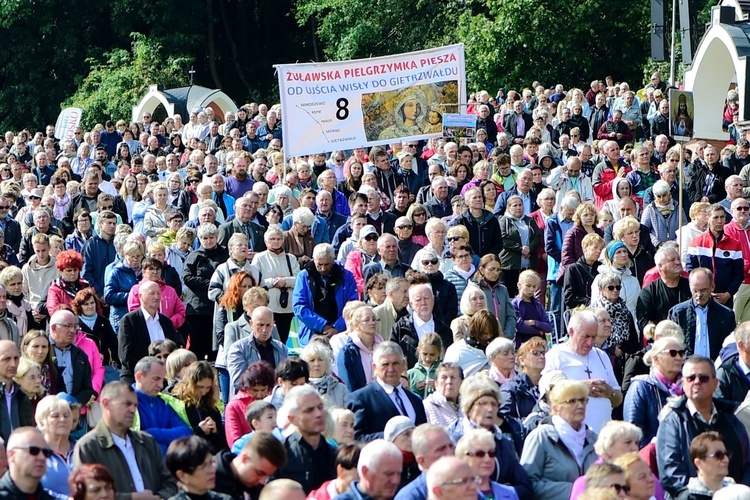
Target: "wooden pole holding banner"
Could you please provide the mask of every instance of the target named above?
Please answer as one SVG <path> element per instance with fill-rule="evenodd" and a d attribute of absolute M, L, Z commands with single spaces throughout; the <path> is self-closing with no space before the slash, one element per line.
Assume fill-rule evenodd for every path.
<path fill-rule="evenodd" d="M 683 207 L 684 169 L 684 154 L 683 150 L 685 142 L 681 141 L 676 142 L 680 146 L 679 167 L 679 177 L 678 184 L 679 188 L 678 199 L 678 207 L 679 211 L 678 222 L 679 220 L 678 229 L 678 233 L 681 237 L 682 233 L 683 223 L 682 223 L 684 211 L 683 212 Z M 678 239 L 677 243 L 679 247 L 680 242 Z"/>

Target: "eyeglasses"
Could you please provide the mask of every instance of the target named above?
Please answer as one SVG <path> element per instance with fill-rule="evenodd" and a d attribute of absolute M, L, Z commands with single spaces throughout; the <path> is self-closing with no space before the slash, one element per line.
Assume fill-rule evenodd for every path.
<path fill-rule="evenodd" d="M 482 481 L 481 477 L 477 475 L 478 476 L 460 478 L 445 482 L 440 484 L 442 486 L 457 485 L 467 485 L 469 484 L 480 485 Z"/>
<path fill-rule="evenodd" d="M 700 383 L 704 384 L 709 382 L 711 379 L 710 375 L 704 374 L 690 374 L 692 375 L 685 376 L 684 379 L 691 383 L 695 382 L 697 378 Z"/>
<path fill-rule="evenodd" d="M 631 488 L 627 485 L 624 485 L 615 483 L 610 486 L 615 489 L 618 495 L 622 492 L 626 493 L 624 494 L 629 494 Z"/>
<path fill-rule="evenodd" d="M 705 458 L 715 458 L 720 461 L 724 460 L 725 458 L 729 460 L 731 460 L 732 454 L 732 452 L 726 451 L 718 451 L 716 452 L 708 455 L 707 454 Z"/>
<path fill-rule="evenodd" d="M 196 468 L 199 470 L 205 471 L 209 470 L 217 465 L 217 458 L 213 456 L 207 461 L 206 461 Z"/>
<path fill-rule="evenodd" d="M 532 356 L 533 356 L 537 357 L 546 355 L 546 351 L 536 350 L 532 350 L 531 352 Z"/>
<path fill-rule="evenodd" d="M 665 350 L 660 352 L 668 352 L 672 358 L 679 356 L 678 355 L 683 358 L 686 354 L 686 350 L 682 349 L 682 350 L 669 349 L 671 350 Z"/>
<path fill-rule="evenodd" d="M 400 225 L 402 226 L 397 226 L 397 229 L 401 230 L 406 229 L 413 229 L 413 226 L 411 225 Z"/>
<path fill-rule="evenodd" d="M 366 241 L 375 241 L 378 239 L 378 235 L 374 234 L 370 234 L 364 237 L 365 242 Z"/>
<path fill-rule="evenodd" d="M 30 455 L 34 456 L 38 456 L 40 452 L 43 453 L 46 458 L 50 458 L 52 456 L 53 452 L 51 449 L 38 447 L 37 446 L 21 447 L 13 447 L 12 450 L 20 449 L 21 450 L 27 450 Z"/>
<path fill-rule="evenodd" d="M 51 325 L 54 326 L 61 327 L 69 329 L 77 326 L 77 324 L 75 323 L 59 323 L 55 325 Z"/>
<path fill-rule="evenodd" d="M 563 403 L 561 404 L 577 405 L 576 404 L 586 405 L 588 401 L 588 397 L 582 397 L 580 398 L 573 398 L 569 400 L 561 402 Z"/>
<path fill-rule="evenodd" d="M 455 242 L 461 239 L 463 237 L 459 236 L 450 236 L 452 237 L 448 237 L 447 240 L 449 242 Z"/>
<path fill-rule="evenodd" d="M 418 146 L 415 144 L 407 144 L 406 147 L 412 148 L 416 148 Z"/>
<path fill-rule="evenodd" d="M 609 291 L 613 291 L 615 290 L 619 291 L 623 288 L 622 287 L 621 285 L 610 285 L 606 287 Z"/>
<path fill-rule="evenodd" d="M 435 265 L 438 264 L 439 260 L 436 258 L 428 260 L 424 260 L 421 262 L 423 266 L 431 265 Z"/>
<path fill-rule="evenodd" d="M 468 254 L 455 255 L 454 257 L 456 260 L 460 260 L 467 259 L 471 257 L 470 254 L 466 253 Z"/>
<path fill-rule="evenodd" d="M 738 206 L 734 208 L 739 211 L 748 211 L 750 210 L 750 206 Z"/>
<path fill-rule="evenodd" d="M 482 450 L 479 450 L 475 452 L 466 452 L 465 454 L 468 456 L 479 458 L 483 458 L 488 455 L 491 459 L 496 457 L 496 452 L 493 448 L 493 450 L 486 451 Z"/>

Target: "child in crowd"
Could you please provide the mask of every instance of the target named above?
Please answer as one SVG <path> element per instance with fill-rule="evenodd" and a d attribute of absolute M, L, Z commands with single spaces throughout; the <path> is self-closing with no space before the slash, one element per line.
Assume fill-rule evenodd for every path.
<path fill-rule="evenodd" d="M 252 430 L 251 432 L 244 435 L 237 440 L 232 446 L 232 453 L 239 454 L 244 446 L 256 431 L 265 431 L 274 433 L 275 436 L 281 440 L 282 437 L 280 431 L 276 425 L 277 413 L 276 408 L 269 402 L 258 400 L 250 404 L 246 411 L 245 416 Z"/>
<path fill-rule="evenodd" d="M 614 222 L 613 217 L 609 210 L 603 209 L 598 212 L 598 222 L 597 227 L 603 231 L 610 225 Z"/>
<path fill-rule="evenodd" d="M 65 244 L 63 238 L 57 235 L 52 235 L 49 239 L 50 247 L 49 252 L 51 257 L 56 258 L 61 252 L 65 250 Z"/>
<path fill-rule="evenodd" d="M 543 305 L 534 296 L 540 281 L 539 275 L 534 270 L 526 270 L 521 273 L 519 277 L 518 286 L 519 292 L 517 297 L 512 300 L 512 303 L 516 312 L 516 349 L 518 349 L 522 343 L 535 336 L 539 336 L 543 337 L 553 331 L 553 325 L 549 320 Z"/>
<path fill-rule="evenodd" d="M 436 372 L 438 361 L 442 358 L 443 352 L 443 346 L 440 336 L 436 333 L 430 333 L 423 336 L 418 345 L 418 353 L 419 359 L 416 365 L 407 372 L 411 391 L 423 398 L 431 394 L 435 389 Z"/>

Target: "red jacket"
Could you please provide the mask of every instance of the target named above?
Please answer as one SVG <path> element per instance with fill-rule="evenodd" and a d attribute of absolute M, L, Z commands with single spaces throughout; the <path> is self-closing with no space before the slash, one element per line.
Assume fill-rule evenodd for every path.
<path fill-rule="evenodd" d="M 227 442 L 230 448 L 239 438 L 253 431 L 245 416 L 247 408 L 255 399 L 249 394 L 243 391 L 239 391 L 231 401 L 227 405 L 225 409 L 225 431 Z"/>
<path fill-rule="evenodd" d="M 623 163 L 616 172 L 609 160 L 605 161 L 597 165 L 592 175 L 592 184 L 594 192 L 596 208 L 600 210 L 606 201 L 613 199 L 612 188 L 612 182 L 617 176 L 620 169 L 624 168 L 626 175 L 632 171 L 631 167 Z"/>
<path fill-rule="evenodd" d="M 741 247 L 744 266 L 744 277 L 743 284 L 750 284 L 750 224 L 743 230 L 736 221 L 732 220 L 731 222 L 725 225 L 724 230 L 725 234 L 738 241 Z"/>

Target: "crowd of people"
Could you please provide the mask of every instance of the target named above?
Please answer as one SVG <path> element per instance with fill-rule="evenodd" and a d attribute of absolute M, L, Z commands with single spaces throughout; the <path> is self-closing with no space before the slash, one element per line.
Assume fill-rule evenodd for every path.
<path fill-rule="evenodd" d="M 625 83 L 593 81 L 587 91 L 535 84 L 521 92 L 476 93 L 468 109 L 478 119 L 475 141 L 461 145 L 438 138 L 289 158 L 283 153 L 281 107 L 251 103 L 220 118 L 211 107 L 157 121 L 147 111 L 138 122 L 110 121 L 58 142 L 53 130 L 8 132 L 0 140 L 0 380 L 6 397 L 0 399 L 0 498 L 146 499 L 521 499 L 657 499 L 750 498 L 750 398 L 750 142 L 733 127 L 735 105 L 730 98 L 724 118 L 733 142 L 722 149 L 699 140 L 677 145 L 671 135 L 666 85 L 657 72 L 638 94 Z"/>

